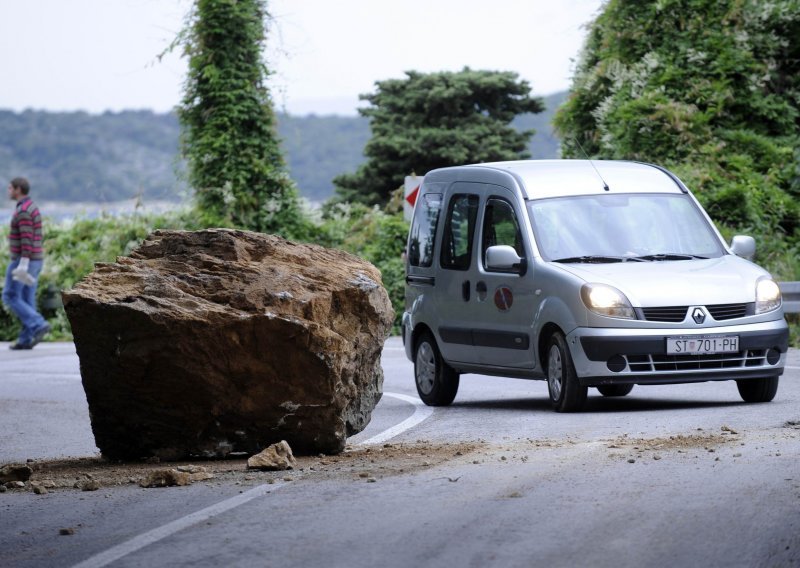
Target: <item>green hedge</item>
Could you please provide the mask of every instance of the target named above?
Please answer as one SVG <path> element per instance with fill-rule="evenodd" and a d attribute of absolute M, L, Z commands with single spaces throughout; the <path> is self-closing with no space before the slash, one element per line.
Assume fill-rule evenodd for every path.
<path fill-rule="evenodd" d="M 38 290 L 39 307 L 45 305 L 48 294 L 60 300 L 60 290 L 71 288 L 99 262 L 112 262 L 119 256 L 126 256 L 154 229 L 177 229 L 194 230 L 202 228 L 202 217 L 183 209 L 173 213 L 161 214 L 134 214 L 123 216 L 106 215 L 91 219 L 79 219 L 58 224 L 45 218 L 45 263 Z M 378 209 L 357 205 L 340 204 L 324 219 L 320 217 L 310 224 L 312 231 L 306 231 L 308 240 L 330 247 L 339 248 L 360 256 L 376 265 L 382 272 L 384 284 L 390 294 L 396 314 L 395 332 L 399 331 L 399 322 L 403 307 L 404 267 L 401 256 L 405 243 L 408 226 L 399 213 L 389 214 Z M 63 308 L 41 309 L 53 328 L 49 340 L 72 340 L 72 335 Z M 0 308 L 0 341 L 15 340 L 19 332 L 19 323 L 6 307 Z M 8 226 L 0 228 L 0 267 L 4 276 L 9 260 L 7 234 Z"/>
<path fill-rule="evenodd" d="M 154 229 L 200 229 L 198 218 L 186 209 L 172 213 L 155 215 L 136 214 L 120 217 L 104 216 L 93 219 L 80 219 L 69 223 L 57 224 L 45 221 L 46 260 L 39 287 L 40 306 L 51 287 L 57 290 L 70 288 L 93 269 L 94 263 L 115 261 L 116 257 L 127 255 Z M 408 226 L 400 212 L 387 212 L 378 208 L 357 204 L 338 204 L 313 221 L 314 232 L 310 240 L 325 246 L 342 249 L 365 258 L 381 270 L 384 285 L 389 293 L 395 312 L 394 333 L 398 333 L 404 302 L 404 265 L 401 255 L 405 245 Z M 759 262 L 781 280 L 797 279 L 800 270 L 800 255 L 797 250 L 789 250 L 783 240 L 759 239 Z M 50 340 L 72 340 L 69 324 L 62 308 L 44 312 L 53 329 Z M 0 340 L 9 341 L 16 339 L 19 330 L 16 318 L 3 306 L 0 310 Z M 0 232 L 0 265 L 4 275 L 8 260 L 7 231 L 6 226 Z M 791 314 L 788 318 L 792 331 L 792 344 L 800 347 L 800 317 Z M 726 225 L 720 225 L 723 235 L 727 240 L 738 231 Z"/>

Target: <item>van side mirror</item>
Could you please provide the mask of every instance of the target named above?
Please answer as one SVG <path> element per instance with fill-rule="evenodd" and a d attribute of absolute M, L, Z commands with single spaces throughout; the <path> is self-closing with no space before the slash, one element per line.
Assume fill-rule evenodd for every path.
<path fill-rule="evenodd" d="M 750 236 L 738 235 L 733 237 L 731 244 L 731 251 L 736 255 L 745 259 L 752 260 L 756 250 L 756 246 L 754 238 Z"/>
<path fill-rule="evenodd" d="M 497 245 L 489 247 L 486 251 L 486 266 L 488 270 L 517 273 L 523 275 L 526 271 L 527 264 L 526 259 L 519 257 L 515 249 L 508 245 Z"/>

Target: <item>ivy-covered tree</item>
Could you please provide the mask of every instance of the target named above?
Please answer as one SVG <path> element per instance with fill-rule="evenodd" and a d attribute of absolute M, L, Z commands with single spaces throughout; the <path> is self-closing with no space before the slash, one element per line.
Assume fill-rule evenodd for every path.
<path fill-rule="evenodd" d="M 531 96 L 529 84 L 512 72 L 478 71 L 465 68 L 459 72 L 424 73 L 409 71 L 404 79 L 393 79 L 376 82 L 376 92 L 360 96 L 371 104 L 358 112 L 369 118 L 372 135 L 364 150 L 367 160 L 355 173 L 340 175 L 334 179 L 338 199 L 369 204 L 384 204 L 389 201 L 391 192 L 402 185 L 404 177 L 413 173 L 422 175 L 435 168 L 462 164 L 527 158 L 527 144 L 533 130 L 519 132 L 509 125 L 518 114 L 542 112 L 542 100 Z"/>
<path fill-rule="evenodd" d="M 570 97 L 556 115 L 555 124 L 562 138 L 562 153 L 567 157 L 584 157 L 584 152 L 596 158 L 643 160 L 663 164 L 677 172 L 705 204 L 713 217 L 731 230 L 744 230 L 761 236 L 760 242 L 786 258 L 796 257 L 800 215 L 800 0 L 650 0 L 639 2 L 609 0 L 591 27 L 575 73 Z M 791 280 L 800 276 L 797 262 L 784 275 Z"/>
<path fill-rule="evenodd" d="M 269 72 L 262 58 L 268 19 L 265 0 L 196 0 L 182 37 L 185 54 L 190 58 L 184 96 L 177 113 L 182 127 L 182 150 L 188 162 L 188 179 L 195 192 L 200 210 L 213 223 L 297 237 L 304 227 L 297 188 L 288 176 L 275 131 L 275 117 L 269 92 L 264 82 Z"/>

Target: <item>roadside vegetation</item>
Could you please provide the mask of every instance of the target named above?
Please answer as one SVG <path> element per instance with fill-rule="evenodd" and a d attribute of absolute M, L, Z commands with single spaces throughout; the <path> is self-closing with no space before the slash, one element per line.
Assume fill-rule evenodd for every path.
<path fill-rule="evenodd" d="M 661 164 L 676 173 L 704 205 L 728 241 L 734 234 L 749 234 L 757 239 L 757 262 L 768 269 L 777 280 L 800 281 L 800 3 L 796 0 L 724 0 L 662 0 L 639 3 L 610 0 L 590 27 L 584 48 L 577 65 L 569 98 L 556 114 L 555 123 L 565 157 L 638 160 Z M 792 316 L 794 345 L 799 345 L 797 316 Z"/>
<path fill-rule="evenodd" d="M 402 216 L 402 177 L 445 165 L 527 157 L 529 152 L 528 118 L 544 110 L 544 100 L 531 96 L 530 85 L 511 72 L 469 70 L 432 73 L 408 72 L 404 78 L 378 81 L 374 92 L 361 96 L 369 104 L 360 112 L 372 130 L 364 148 L 365 162 L 344 164 L 335 179 L 336 193 L 320 210 L 306 207 L 286 163 L 276 130 L 276 117 L 265 81 L 270 71 L 260 58 L 270 22 L 266 0 L 243 0 L 236 3 L 196 0 L 176 47 L 183 49 L 190 63 L 184 99 L 178 111 L 187 177 L 194 202 L 167 214 L 136 213 L 121 217 L 105 216 L 46 225 L 46 262 L 39 289 L 40 299 L 72 286 L 98 262 L 109 262 L 135 248 L 154 228 L 191 229 L 224 226 L 275 233 L 291 239 L 340 248 L 364 257 L 380 269 L 399 319 L 403 306 L 404 267 L 402 257 L 408 227 Z M 757 260 L 779 280 L 800 280 L 800 6 L 797 0 L 777 0 L 767 3 L 751 0 L 655 0 L 635 4 L 610 0 L 590 27 L 586 45 L 577 64 L 571 94 L 555 118 L 564 157 L 639 160 L 661 164 L 676 172 L 704 204 L 728 241 L 734 234 L 749 234 L 757 238 Z M 63 308 L 48 311 L 55 340 L 71 337 Z M 0 311 L 0 340 L 16 337 L 15 321 L 4 309 Z M 7 227 L 0 229 L 0 268 L 7 262 Z M 791 315 L 793 345 L 800 346 L 800 320 Z"/>

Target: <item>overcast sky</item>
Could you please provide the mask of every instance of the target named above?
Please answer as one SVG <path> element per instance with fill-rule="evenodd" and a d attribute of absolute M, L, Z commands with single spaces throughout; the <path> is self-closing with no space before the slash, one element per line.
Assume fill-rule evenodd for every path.
<path fill-rule="evenodd" d="M 545 95 L 569 88 L 574 63 L 585 37 L 585 25 L 596 16 L 603 0 L 401 0 L 269 0 L 268 6 L 275 19 L 268 42 L 267 62 L 275 72 L 269 82 L 277 106 L 294 114 L 355 114 L 359 94 L 374 91 L 374 81 L 402 77 L 405 70 L 432 71 L 463 69 L 513 70 L 530 83 L 534 94 Z M 103 112 L 130 109 L 170 110 L 179 102 L 187 64 L 177 52 L 158 59 L 180 29 L 191 0 L 0 0 L 0 109 Z"/>

